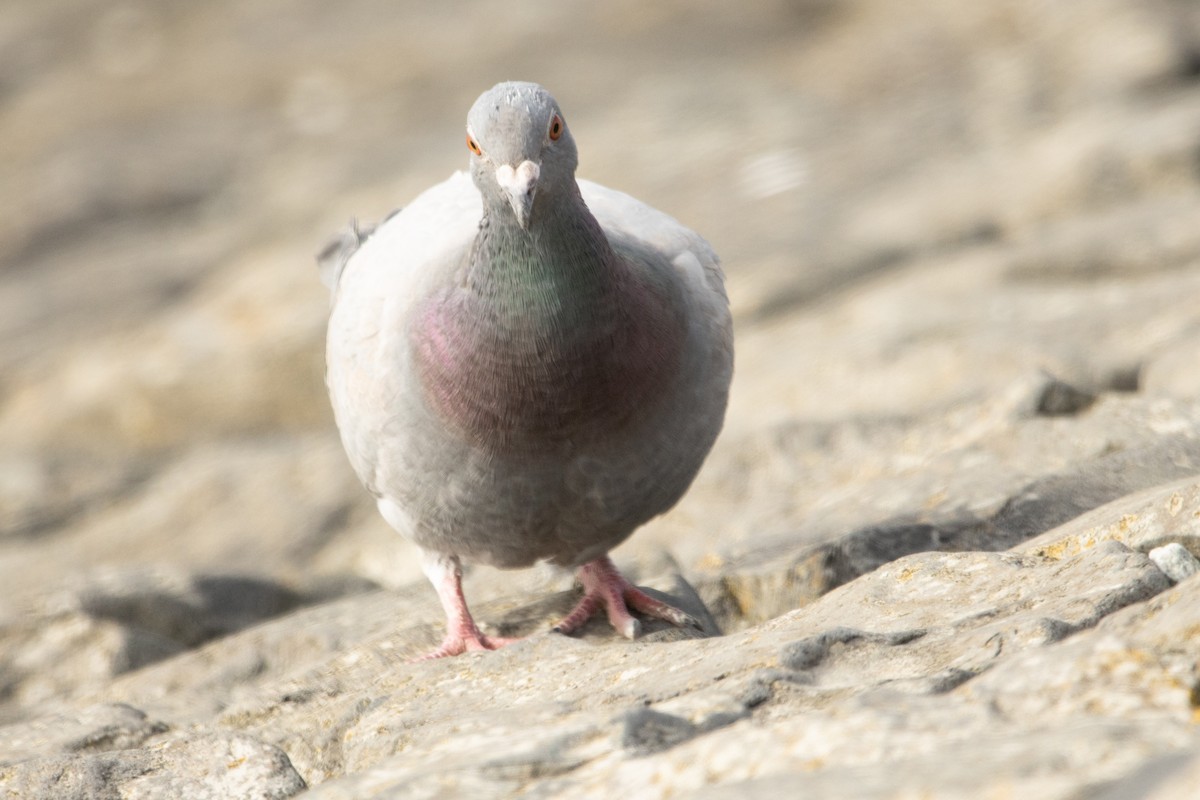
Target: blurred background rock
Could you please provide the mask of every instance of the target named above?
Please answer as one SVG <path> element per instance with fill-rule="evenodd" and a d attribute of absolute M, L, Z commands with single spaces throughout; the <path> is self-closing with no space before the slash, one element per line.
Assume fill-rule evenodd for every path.
<path fill-rule="evenodd" d="M 1082 461 L 1148 444 L 1150 433 L 1195 440 L 1200 347 L 1200 6 L 1192 0 L 1107 0 L 667 2 L 413 2 L 284 0 L 191 2 L 8 1 L 0 15 L 0 614 L 5 625 L 7 716 L 293 606 L 379 584 L 399 589 L 423 581 L 409 549 L 383 524 L 344 461 L 321 381 L 327 297 L 312 260 L 327 235 L 354 217 L 374 221 L 467 163 L 462 121 L 473 98 L 500 79 L 538 80 L 560 99 L 581 148 L 580 175 L 634 194 L 706 235 L 724 259 L 738 328 L 738 370 L 727 429 L 691 496 L 620 550 L 617 558 L 711 575 L 764 546 L 810 546 L 902 517 L 922 524 L 990 518 L 1032 481 Z M 52 668 L 84 641 L 104 662 L 54 677 Z M 467 591 L 475 598 L 514 595 L 517 578 L 502 584 L 484 571 Z M 977 529 L 961 547 L 1000 549 L 1051 524 L 986 539 Z M 1095 496 L 1095 505 L 1154 482 L 1132 478 Z M 1166 481 L 1196 467 L 1187 456 L 1152 474 Z M 747 615 L 752 621 L 791 607 L 781 600 Z M 1090 409 L 1072 428 L 1056 419 Z"/>

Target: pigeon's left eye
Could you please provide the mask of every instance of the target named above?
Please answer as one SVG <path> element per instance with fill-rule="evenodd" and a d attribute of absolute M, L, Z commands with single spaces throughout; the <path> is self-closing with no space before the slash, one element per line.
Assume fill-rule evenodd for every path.
<path fill-rule="evenodd" d="M 553 141 L 559 140 L 563 130 L 563 122 L 560 116 L 556 114 L 551 121 L 548 134 L 550 139 Z"/>

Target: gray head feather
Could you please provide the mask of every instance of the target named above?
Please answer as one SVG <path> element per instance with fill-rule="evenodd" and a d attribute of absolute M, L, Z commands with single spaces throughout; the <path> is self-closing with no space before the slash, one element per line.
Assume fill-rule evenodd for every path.
<path fill-rule="evenodd" d="M 480 95 L 467 116 L 467 134 L 480 150 L 471 155 L 471 174 L 484 199 L 486 212 L 504 219 L 512 218 L 523 228 L 527 227 L 538 206 L 561 196 L 563 192 L 578 194 L 573 175 L 578 161 L 576 146 L 558 104 L 550 93 L 538 84 L 525 82 L 504 82 Z"/>

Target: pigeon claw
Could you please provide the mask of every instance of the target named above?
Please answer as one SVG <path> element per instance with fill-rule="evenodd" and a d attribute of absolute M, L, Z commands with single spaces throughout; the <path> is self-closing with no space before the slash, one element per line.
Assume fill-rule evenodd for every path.
<path fill-rule="evenodd" d="M 439 659 L 459 655 L 468 652 L 488 651 L 496 650 L 520 640 L 518 638 L 490 637 L 477 630 L 462 633 L 456 632 L 448 633 L 438 648 L 413 660 L 415 662 Z"/>
<path fill-rule="evenodd" d="M 599 609 L 603 607 L 613 628 L 626 639 L 634 640 L 641 634 L 642 625 L 630 612 L 630 608 L 650 617 L 663 620 L 677 626 L 702 630 L 700 622 L 681 610 L 656 599 L 634 586 L 620 574 L 609 557 L 605 556 L 581 566 L 578 576 L 584 588 L 584 596 L 570 613 L 551 630 L 569 635 L 580 629 Z"/>

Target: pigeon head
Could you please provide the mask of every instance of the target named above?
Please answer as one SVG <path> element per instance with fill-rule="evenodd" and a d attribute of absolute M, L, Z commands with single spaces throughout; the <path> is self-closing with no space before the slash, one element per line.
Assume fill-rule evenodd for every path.
<path fill-rule="evenodd" d="M 511 214 L 521 229 L 528 229 L 538 207 L 565 192 L 578 193 L 573 174 L 577 164 L 577 153 L 574 141 L 556 101 L 544 88 L 537 84 L 524 82 L 504 82 L 479 96 L 467 116 L 467 144 L 471 154 L 471 175 L 490 213 Z"/>

